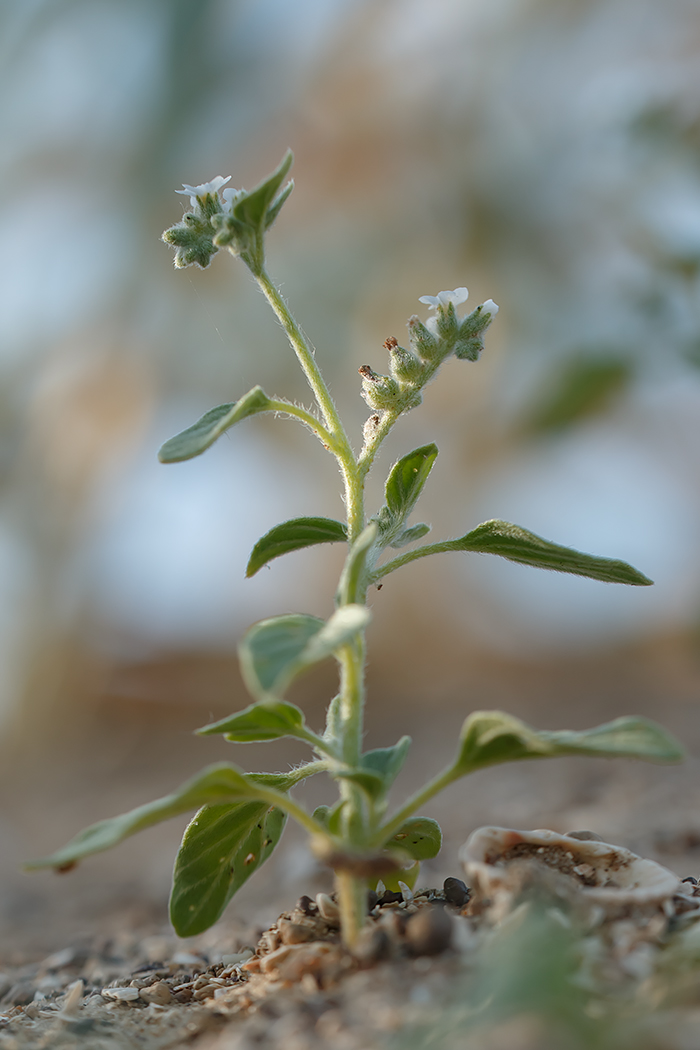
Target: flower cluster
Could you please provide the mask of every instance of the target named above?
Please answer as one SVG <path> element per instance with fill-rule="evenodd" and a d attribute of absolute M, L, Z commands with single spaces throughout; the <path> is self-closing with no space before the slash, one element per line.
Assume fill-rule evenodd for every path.
<path fill-rule="evenodd" d="M 441 291 L 436 295 L 422 295 L 419 301 L 428 305 L 433 314 L 424 325 L 415 315 L 408 322 L 410 349 L 402 348 L 394 337 L 387 339 L 384 345 L 390 355 L 390 376 L 378 375 L 367 364 L 361 367 L 363 397 L 374 411 L 400 414 L 420 404 L 422 399 L 421 390 L 430 380 L 441 363 L 453 353 L 458 359 L 476 360 L 483 349 L 483 333 L 498 312 L 498 306 L 490 299 L 480 305 L 470 314 L 461 320 L 457 318 L 455 307 L 468 299 L 468 291 L 464 286 L 451 291 Z"/>

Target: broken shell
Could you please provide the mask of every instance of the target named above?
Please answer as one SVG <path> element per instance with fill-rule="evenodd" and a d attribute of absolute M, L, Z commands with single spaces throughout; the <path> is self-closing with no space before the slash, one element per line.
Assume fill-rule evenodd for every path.
<path fill-rule="evenodd" d="M 653 861 L 641 858 L 627 849 L 596 840 L 582 839 L 548 830 L 523 831 L 494 827 L 483 827 L 472 833 L 459 854 L 470 884 L 484 897 L 495 898 L 501 890 L 511 894 L 517 886 L 513 867 L 527 861 L 541 864 L 569 880 L 572 887 L 588 902 L 606 907 L 618 906 L 658 904 L 672 897 L 679 889 L 679 877 L 668 869 Z"/>

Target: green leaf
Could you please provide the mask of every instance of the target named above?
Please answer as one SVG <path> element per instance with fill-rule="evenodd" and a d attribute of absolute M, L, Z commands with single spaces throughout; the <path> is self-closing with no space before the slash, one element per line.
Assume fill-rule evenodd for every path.
<path fill-rule="evenodd" d="M 167 441 L 160 449 L 158 455 L 159 460 L 164 463 L 180 462 L 201 454 L 213 444 L 224 432 L 237 423 L 250 416 L 268 410 L 271 402 L 260 386 L 256 386 L 236 402 L 224 404 L 212 409 L 193 425 Z"/>
<path fill-rule="evenodd" d="M 334 770 L 332 776 L 353 782 L 363 789 L 371 798 L 375 799 L 381 796 L 384 792 L 385 786 L 383 777 L 378 773 L 372 770 L 358 767 L 357 768 Z"/>
<path fill-rule="evenodd" d="M 311 816 L 328 829 L 331 835 L 339 835 L 341 830 L 341 823 L 343 810 L 346 806 L 346 800 L 340 799 L 332 808 L 322 804 L 314 810 Z"/>
<path fill-rule="evenodd" d="M 228 903 L 243 884 L 267 859 L 279 841 L 286 821 L 286 815 L 279 809 L 260 802 L 244 802 L 231 805 L 206 806 L 200 810 L 186 829 L 175 864 L 170 902 L 170 919 L 179 937 L 189 937 L 206 930 L 218 920 Z"/>
<path fill-rule="evenodd" d="M 437 822 L 428 817 L 411 817 L 406 820 L 392 837 L 384 845 L 385 849 L 395 847 L 407 853 L 413 858 L 420 861 L 433 858 L 439 853 L 442 843 L 442 832 Z"/>
<path fill-rule="evenodd" d="M 227 740 L 242 743 L 271 740 L 289 736 L 307 740 L 307 733 L 303 712 L 293 704 L 280 700 L 264 700 L 253 704 L 243 710 L 224 719 L 196 730 L 197 735 L 207 735 L 224 734 Z"/>
<path fill-rule="evenodd" d="M 280 187 L 293 163 L 293 154 L 291 150 L 287 150 L 281 162 L 272 174 L 251 191 L 243 195 L 235 201 L 232 212 L 233 216 L 238 220 L 245 223 L 254 228 L 271 225 L 291 190 L 287 188 L 277 197 Z M 272 205 L 272 218 L 267 212 Z"/>
<path fill-rule="evenodd" d="M 627 757 L 659 762 L 674 762 L 683 758 L 683 750 L 671 734 L 650 720 L 634 717 L 623 717 L 590 730 L 580 731 L 546 731 L 534 729 L 513 716 L 498 711 L 488 712 L 475 712 L 466 719 L 461 731 L 459 752 L 453 768 L 456 777 L 494 764 L 531 758 L 551 757 L 574 754 L 585 754 L 603 757 Z"/>
<path fill-rule="evenodd" d="M 395 549 L 399 549 L 419 539 L 428 534 L 431 530 L 431 526 L 424 523 L 419 523 L 406 529 L 390 542 L 389 546 Z"/>
<path fill-rule="evenodd" d="M 370 556 L 379 534 L 379 525 L 372 520 L 365 528 L 350 549 L 340 577 L 338 592 L 340 600 L 343 604 L 356 602 L 358 597 L 363 591 L 368 577 L 370 566 Z"/>
<path fill-rule="evenodd" d="M 552 543 L 518 526 L 499 520 L 491 520 L 480 525 L 460 539 L 449 543 L 449 549 L 493 554 L 525 565 L 578 575 L 606 582 L 633 585 L 651 585 L 652 581 L 626 562 L 593 556 Z"/>
<path fill-rule="evenodd" d="M 363 769 L 379 774 L 383 782 L 384 790 L 388 790 L 393 783 L 405 762 L 412 739 L 408 736 L 403 736 L 393 747 L 374 749 L 361 755 L 360 764 Z"/>
<path fill-rule="evenodd" d="M 551 385 L 529 410 L 524 429 L 531 434 L 544 434 L 560 432 L 585 419 L 604 411 L 627 386 L 632 378 L 632 368 L 629 360 L 618 356 L 585 354 L 570 360 L 565 363 Z"/>
<path fill-rule="evenodd" d="M 280 696 L 296 676 L 308 667 L 323 660 L 347 643 L 366 626 L 372 616 L 365 606 L 347 605 L 340 607 L 327 622 L 302 614 L 294 614 L 263 620 L 252 627 L 243 640 L 239 649 L 241 668 L 245 683 L 252 694 L 262 700 Z"/>
<path fill-rule="evenodd" d="M 289 552 L 305 548 L 313 545 L 338 542 L 347 540 L 347 532 L 345 526 L 336 520 L 319 517 L 296 518 L 276 526 L 263 536 L 255 545 L 251 553 L 246 572 L 246 577 L 252 577 L 259 569 L 272 560 Z"/>
<path fill-rule="evenodd" d="M 223 763 L 210 766 L 187 781 L 174 793 L 113 818 L 103 820 L 81 831 L 71 842 L 48 857 L 29 863 L 26 867 L 30 869 L 71 865 L 88 855 L 111 848 L 126 838 L 150 826 L 204 805 L 237 802 L 256 798 L 255 775 L 246 776 L 230 764 Z M 280 774 L 274 777 L 274 787 L 286 791 L 294 781 Z M 268 776 L 264 782 L 273 785 Z"/>
<path fill-rule="evenodd" d="M 386 482 L 385 493 L 386 504 L 395 522 L 403 523 L 414 507 L 431 471 L 438 453 L 437 445 L 431 443 L 415 450 L 400 459 L 392 468 Z"/>

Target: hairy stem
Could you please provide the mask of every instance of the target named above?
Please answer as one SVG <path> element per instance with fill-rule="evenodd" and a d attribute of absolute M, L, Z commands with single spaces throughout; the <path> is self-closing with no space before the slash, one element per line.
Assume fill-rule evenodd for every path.
<path fill-rule="evenodd" d="M 439 793 L 456 778 L 454 767 L 451 766 L 430 781 L 407 801 L 388 822 L 382 825 L 370 843 L 373 848 L 380 848 L 393 836 L 403 823 L 428 801 Z"/>
<path fill-rule="evenodd" d="M 406 564 L 432 554 L 454 551 L 464 551 L 465 549 L 460 540 L 448 540 L 426 545 L 400 555 L 371 572 L 370 582 L 373 583 Z"/>

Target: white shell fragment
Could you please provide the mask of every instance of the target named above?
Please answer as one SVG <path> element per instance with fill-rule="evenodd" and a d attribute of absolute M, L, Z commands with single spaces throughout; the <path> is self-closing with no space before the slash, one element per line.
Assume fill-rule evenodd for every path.
<path fill-rule="evenodd" d="M 580 895 L 579 899 L 599 907 L 661 905 L 682 890 L 679 877 L 670 870 L 651 860 L 641 858 L 627 849 L 591 838 L 582 839 L 575 835 L 563 835 L 550 830 L 521 831 L 496 827 L 483 827 L 473 832 L 459 853 L 470 884 L 479 896 L 494 900 L 505 895 L 509 896 L 519 888 L 524 865 L 541 865 L 569 882 L 570 888 Z"/>
<path fill-rule="evenodd" d="M 139 997 L 139 989 L 135 987 L 107 987 L 102 989 L 101 993 L 103 997 L 120 1002 L 125 1002 L 136 1001 Z"/>

